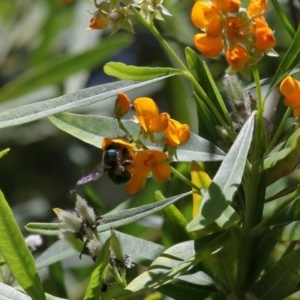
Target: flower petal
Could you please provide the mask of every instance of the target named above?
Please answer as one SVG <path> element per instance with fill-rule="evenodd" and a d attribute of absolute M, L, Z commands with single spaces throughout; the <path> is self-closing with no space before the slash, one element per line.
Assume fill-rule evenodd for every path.
<path fill-rule="evenodd" d="M 151 119 L 158 116 L 159 112 L 158 106 L 156 104 L 151 98 L 143 97 L 134 100 L 133 104 L 136 111 L 136 115 L 138 120 L 140 124 L 146 133 L 149 129 L 149 127 Z"/>
<path fill-rule="evenodd" d="M 212 38 L 208 36 L 209 35 L 203 33 L 199 33 L 194 36 L 194 43 L 196 48 L 206 57 L 213 57 L 217 56 L 222 52 L 223 48 L 223 42 L 221 37 L 216 38 Z"/>

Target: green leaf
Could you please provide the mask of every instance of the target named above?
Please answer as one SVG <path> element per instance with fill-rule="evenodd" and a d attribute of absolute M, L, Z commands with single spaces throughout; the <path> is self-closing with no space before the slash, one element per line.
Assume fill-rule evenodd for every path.
<path fill-rule="evenodd" d="M 123 136 L 124 132 L 120 130 L 116 119 L 107 117 L 97 116 L 90 116 L 67 113 L 62 113 L 57 115 L 56 115 L 49 118 L 52 123 L 60 129 L 70 134 L 83 141 L 99 148 L 100 148 L 104 137 L 114 137 Z M 223 151 L 210 142 L 191 132 L 190 140 L 185 144 L 179 147 L 178 148 L 176 154 L 178 161 L 190 161 L 194 160 L 201 161 L 215 161 L 222 160 L 225 154 Z M 123 124 L 134 137 L 139 132 L 140 126 L 132 120 L 124 120 Z"/>
<path fill-rule="evenodd" d="M 39 234 L 47 236 L 55 236 L 59 235 L 60 224 L 58 223 L 30 223 L 25 226 L 25 228 L 26 230 L 31 233 Z"/>
<path fill-rule="evenodd" d="M 264 160 L 264 170 L 268 170 L 267 178 L 269 182 L 273 182 L 282 177 L 286 175 L 294 170 L 299 160 L 300 152 L 300 129 L 297 129 L 289 138 L 284 145 L 282 145 L 281 149 L 275 148 Z"/>
<path fill-rule="evenodd" d="M 10 150 L 10 148 L 8 148 L 4 149 L 5 150 L 0 151 L 0 159 L 7 154 Z"/>
<path fill-rule="evenodd" d="M 291 36 L 292 38 L 295 34 L 295 31 L 287 16 L 287 15 L 283 8 L 282 4 L 278 4 L 280 3 L 276 0 L 271 0 L 273 6 L 276 13 L 277 13 L 278 17 L 278 18 L 283 24 L 286 30 Z"/>
<path fill-rule="evenodd" d="M 130 259 L 136 263 L 145 266 L 149 266 L 152 262 L 159 254 L 165 250 L 165 248 L 158 244 L 139 238 L 126 234 L 117 231 L 113 231 L 122 245 L 122 249 L 124 253 L 130 255 Z M 71 247 L 69 243 L 64 240 L 59 240 L 54 243 L 41 254 L 36 260 L 37 267 L 40 268 L 53 264 L 57 262 L 62 261 L 72 256 L 77 255 L 79 259 L 79 252 Z M 104 232 L 100 232 L 100 238 L 104 243 L 111 235 L 111 230 Z"/>
<path fill-rule="evenodd" d="M 35 266 L 34 260 L 30 251 L 13 216 L 12 212 L 1 191 L 0 192 L 0 251 L 5 261 L 16 279 L 25 291 L 34 299 L 39 300 L 46 299 L 40 279 Z"/>
<path fill-rule="evenodd" d="M 110 83 L 84 89 L 62 96 L 14 108 L 0 113 L 0 128 L 23 124 L 49 116 L 69 109 L 78 108 L 78 107 L 102 101 L 113 101 L 116 99 L 116 95 L 120 92 L 125 92 L 143 87 L 167 78 L 165 77 L 162 77 L 144 82 L 121 81 Z"/>
<path fill-rule="evenodd" d="M 0 300 L 10 300 L 14 299 L 21 300 L 31 300 L 32 298 L 20 291 L 16 290 L 16 289 L 1 282 L 0 283 Z"/>
<path fill-rule="evenodd" d="M 37 257 L 36 261 L 36 265 L 39 269 L 50 265 L 60 261 L 62 261 L 74 255 L 79 255 L 77 251 L 73 248 L 70 245 L 67 241 L 63 240 L 58 240 L 58 241 L 54 243 L 50 246 L 41 254 Z"/>
<path fill-rule="evenodd" d="M 156 78 L 160 76 L 173 75 L 179 75 L 183 73 L 181 70 L 168 67 L 140 67 L 129 65 L 123 63 L 117 62 L 108 62 L 104 67 L 104 72 L 108 75 L 116 77 L 121 80 L 126 80 L 141 81 L 148 80 Z"/>
<path fill-rule="evenodd" d="M 164 224 L 166 225 L 166 229 L 168 233 L 171 237 L 174 244 L 176 243 L 195 238 L 191 234 L 186 231 L 186 228 L 187 222 L 185 218 L 178 208 L 174 205 L 173 204 L 161 210 L 163 214 L 164 220 Z M 156 193 L 156 197 L 158 201 L 164 200 L 165 198 L 161 193 L 157 192 Z"/>
<path fill-rule="evenodd" d="M 174 245 L 165 251 L 156 259 L 153 262 L 148 270 L 137 277 L 125 288 L 134 293 L 139 293 L 147 290 L 151 290 L 159 288 L 164 285 L 171 283 L 176 284 L 175 279 L 183 280 L 186 279 L 190 280 L 192 278 L 185 278 L 185 273 L 194 266 L 220 250 L 223 246 L 227 238 L 227 234 L 223 232 L 219 232 L 194 241 L 188 241 Z M 214 285 L 214 281 L 206 274 L 201 271 L 191 274 L 201 278 L 197 283 L 198 287 L 203 286 Z"/>
<path fill-rule="evenodd" d="M 284 256 L 270 269 L 263 274 L 261 278 L 251 289 L 250 293 L 254 295 L 255 299 L 265 300 L 274 299 L 283 299 L 286 297 L 299 290 L 298 283 L 299 285 L 300 259 L 300 249 L 297 249 Z"/>
<path fill-rule="evenodd" d="M 202 201 L 199 215 L 187 225 L 187 230 L 192 231 L 199 230 L 214 224 L 221 228 L 227 228 L 237 221 L 237 215 L 234 210 L 230 205 L 234 195 L 238 188 L 242 180 L 244 169 L 247 159 L 248 153 L 251 143 L 254 126 L 255 114 L 252 114 L 243 127 L 228 153 L 223 161 L 210 186 L 207 192 L 205 193 Z"/>
<path fill-rule="evenodd" d="M 0 102 L 2 102 L 25 94 L 42 87 L 53 84 L 59 83 L 66 79 L 69 75 L 82 70 L 90 69 L 95 66 L 98 65 L 116 52 L 125 47 L 131 42 L 128 34 L 121 34 L 120 35 L 112 37 L 108 39 L 103 39 L 97 47 L 79 54 L 69 55 L 45 61 L 44 63 L 29 69 L 29 70 L 14 80 L 3 86 L 0 90 Z"/>
<path fill-rule="evenodd" d="M 286 225 L 284 225 L 274 226 L 271 231 L 273 233 L 274 233 L 278 241 L 299 241 L 300 239 L 300 232 L 299 228 L 300 224 L 300 221 L 293 221 Z"/>
<path fill-rule="evenodd" d="M 111 257 L 110 248 L 110 238 L 108 238 L 103 245 L 101 249 L 101 250 L 97 256 L 95 263 L 95 266 L 91 275 L 89 283 L 84 296 L 83 300 L 89 300 L 98 299 L 100 296 L 101 290 L 101 286 L 103 285 L 108 269 L 109 265 L 109 261 Z"/>
<path fill-rule="evenodd" d="M 286 51 L 284 56 L 274 76 L 272 77 L 272 81 L 269 88 L 268 94 L 272 91 L 287 74 L 289 72 L 299 63 L 300 59 L 300 26 L 299 26 L 297 31 L 291 44 L 288 50 Z"/>

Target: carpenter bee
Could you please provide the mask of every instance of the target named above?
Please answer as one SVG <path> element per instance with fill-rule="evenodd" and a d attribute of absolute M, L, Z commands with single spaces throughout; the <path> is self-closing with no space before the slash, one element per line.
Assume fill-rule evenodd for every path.
<path fill-rule="evenodd" d="M 127 182 L 131 179 L 131 173 L 125 168 L 132 164 L 133 160 L 130 154 L 128 149 L 121 144 L 117 143 L 111 143 L 103 150 L 102 155 L 102 162 L 98 165 L 94 171 L 87 175 L 81 178 L 77 181 L 77 185 L 81 185 L 89 182 L 94 181 L 102 177 L 106 172 L 110 179 L 114 182 L 118 184 L 123 184 Z"/>

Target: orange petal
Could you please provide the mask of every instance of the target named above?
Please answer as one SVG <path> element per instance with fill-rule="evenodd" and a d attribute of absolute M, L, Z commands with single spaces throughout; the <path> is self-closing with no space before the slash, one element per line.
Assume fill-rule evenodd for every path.
<path fill-rule="evenodd" d="M 244 22 L 240 17 L 227 17 L 226 20 L 226 33 L 228 38 L 232 41 L 240 41 L 244 39 L 245 37 L 245 30 L 246 30 Z"/>
<path fill-rule="evenodd" d="M 227 1 L 221 0 L 213 0 L 213 4 L 217 7 L 222 11 L 226 13 L 236 13 L 240 10 L 239 9 L 241 2 L 240 0 L 225 0 Z"/>
<path fill-rule="evenodd" d="M 142 127 L 146 132 L 148 131 L 151 119 L 158 116 L 159 112 L 158 106 L 156 104 L 151 98 L 143 97 L 135 99 L 133 103 L 133 104 L 136 111 L 136 116 L 139 122 Z"/>
<path fill-rule="evenodd" d="M 189 126 L 187 124 L 183 124 L 173 119 L 170 119 L 166 133 L 167 142 L 170 146 L 174 146 L 174 147 L 178 146 L 187 142 L 190 136 Z"/>
<path fill-rule="evenodd" d="M 149 128 L 148 128 L 150 132 L 159 132 L 163 131 L 167 128 L 170 117 L 168 113 L 162 113 L 157 116 L 151 119 L 149 123 Z"/>
<path fill-rule="evenodd" d="M 197 28 L 201 29 L 205 28 L 212 18 L 212 15 L 211 4 L 205 3 L 201 1 L 197 1 L 194 5 L 191 12 L 191 19 L 193 23 Z"/>
<path fill-rule="evenodd" d="M 90 20 L 89 30 L 90 29 L 102 29 L 106 28 L 109 24 L 109 20 L 108 20 L 107 16 L 104 15 L 101 11 L 102 10 L 99 10 L 95 12 L 93 16 Z"/>
<path fill-rule="evenodd" d="M 264 51 L 270 49 L 272 49 L 276 44 L 276 40 L 274 36 L 273 31 L 268 27 L 263 27 L 261 28 L 257 28 L 255 31 L 255 45 L 256 49 L 260 51 Z"/>
<path fill-rule="evenodd" d="M 233 50 L 227 50 L 226 53 L 226 59 L 229 65 L 230 66 L 234 69 L 239 71 L 243 69 L 248 61 L 248 53 L 246 49 L 242 46 L 241 45 L 237 45 Z"/>
<path fill-rule="evenodd" d="M 118 93 L 117 98 L 115 102 L 115 106 L 114 111 L 116 117 L 120 119 L 130 108 L 130 100 L 128 96 L 126 94 L 122 93 Z"/>
<path fill-rule="evenodd" d="M 291 76 L 290 75 L 286 77 L 282 80 L 282 81 L 279 88 L 281 93 L 285 96 L 286 96 L 294 92 L 298 93 L 300 97 L 300 82 L 296 80 Z"/>
<path fill-rule="evenodd" d="M 247 10 L 248 14 L 252 17 L 258 17 L 264 15 L 267 9 L 267 1 L 265 0 L 250 0 L 250 2 L 247 8 Z"/>
<path fill-rule="evenodd" d="M 294 109 L 299 108 L 300 106 L 300 93 L 298 92 L 292 92 L 294 93 L 290 93 L 285 97 L 284 102 L 285 105 Z"/>
<path fill-rule="evenodd" d="M 196 48 L 206 57 L 213 57 L 217 56 L 222 52 L 223 48 L 223 42 L 221 37 L 215 38 L 208 37 L 207 34 L 203 34 L 199 33 L 201 34 L 196 34 L 194 37 L 194 43 Z"/>

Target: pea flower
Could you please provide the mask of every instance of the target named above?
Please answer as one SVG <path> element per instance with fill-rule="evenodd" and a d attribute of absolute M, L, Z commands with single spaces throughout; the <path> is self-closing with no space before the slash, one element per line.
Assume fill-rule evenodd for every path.
<path fill-rule="evenodd" d="M 144 97 L 143 97 L 135 99 L 133 103 L 136 112 L 136 116 L 140 125 L 146 133 L 160 132 L 165 130 L 168 126 L 169 114 L 165 113 L 159 113 L 159 111 L 158 107 L 154 101 L 150 98 Z"/>
<path fill-rule="evenodd" d="M 237 71 L 244 69 L 245 66 L 249 59 L 247 50 L 242 46 L 241 45 L 237 45 L 234 49 L 226 51 L 226 59 L 229 65 L 230 66 L 236 70 L 239 70 Z"/>
<path fill-rule="evenodd" d="M 168 164 L 168 157 L 165 153 L 158 150 L 141 150 L 136 153 L 131 170 L 130 171 L 132 176 L 130 181 L 126 184 L 126 190 L 129 194 L 133 194 L 138 192 L 142 190 L 145 185 L 147 179 L 150 174 L 153 174 L 154 178 L 159 182 L 166 180 L 170 177 L 171 170 Z"/>
<path fill-rule="evenodd" d="M 167 140 L 167 144 L 171 146 L 176 147 L 183 144 L 187 142 L 190 137 L 190 132 L 189 127 L 187 124 L 183 124 L 173 119 L 169 119 L 168 126 L 165 132 Z"/>
<path fill-rule="evenodd" d="M 279 88 L 281 93 L 285 96 L 284 100 L 284 104 L 289 107 L 293 109 L 293 112 L 295 117 L 300 116 L 300 82 L 295 79 L 291 76 L 288 76 L 284 79 L 283 79 L 281 83 Z"/>

